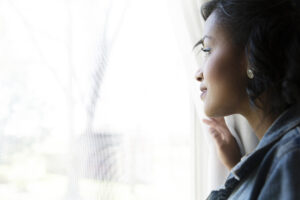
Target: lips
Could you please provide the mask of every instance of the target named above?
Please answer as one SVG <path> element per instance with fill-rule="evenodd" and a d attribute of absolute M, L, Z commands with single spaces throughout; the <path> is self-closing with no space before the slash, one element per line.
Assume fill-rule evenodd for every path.
<path fill-rule="evenodd" d="M 207 88 L 203 85 L 200 86 L 201 94 L 200 98 L 201 97 L 202 100 L 206 95 L 207 91 Z"/>
<path fill-rule="evenodd" d="M 206 87 L 202 87 L 200 88 L 201 92 L 203 92 L 207 91 L 207 88 Z"/>
<path fill-rule="evenodd" d="M 201 93 L 200 98 L 203 100 L 207 93 L 207 90 L 205 90 Z"/>

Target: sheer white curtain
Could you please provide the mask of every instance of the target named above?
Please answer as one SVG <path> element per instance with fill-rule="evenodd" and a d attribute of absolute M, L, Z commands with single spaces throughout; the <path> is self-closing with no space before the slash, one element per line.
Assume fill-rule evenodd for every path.
<path fill-rule="evenodd" d="M 176 38 L 169 13 L 172 4 L 165 0 L 77 0 L 71 1 L 51 0 L 2 0 L 0 4 L 0 90 L 1 94 L 0 103 L 0 199 L 19 200 L 61 199 L 76 200 L 113 200 L 194 199 L 194 140 L 192 119 L 194 112 L 190 95 L 189 79 Z"/>
<path fill-rule="evenodd" d="M 201 119 L 205 116 L 202 103 L 200 99 L 200 90 L 199 85 L 194 76 L 197 69 L 201 63 L 201 57 L 195 56 L 195 52 L 191 51 L 194 45 L 202 36 L 203 22 L 200 15 L 200 3 L 196 0 L 191 1 L 178 0 L 169 2 L 174 6 L 172 10 L 173 26 L 176 33 L 178 44 L 182 52 L 181 56 L 185 63 L 190 87 L 190 94 L 192 106 L 193 116 L 192 120 L 194 136 L 193 138 L 194 152 L 194 157 L 195 199 L 205 199 L 215 184 L 216 178 L 213 178 L 216 172 L 218 173 L 224 170 L 215 170 L 217 159 L 214 149 L 213 142 L 207 133 L 206 127 L 201 123 Z"/>

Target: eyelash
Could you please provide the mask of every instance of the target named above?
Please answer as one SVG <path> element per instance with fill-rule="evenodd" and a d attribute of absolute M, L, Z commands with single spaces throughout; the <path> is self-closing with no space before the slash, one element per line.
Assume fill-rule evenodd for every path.
<path fill-rule="evenodd" d="M 202 51 L 207 55 L 209 55 L 211 51 L 211 48 L 203 48 L 202 46 L 201 51 Z"/>

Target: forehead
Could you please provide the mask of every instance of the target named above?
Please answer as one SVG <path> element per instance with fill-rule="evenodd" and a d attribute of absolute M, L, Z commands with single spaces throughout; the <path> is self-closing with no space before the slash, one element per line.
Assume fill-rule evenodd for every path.
<path fill-rule="evenodd" d="M 204 27 L 204 32 L 203 30 L 204 35 L 209 36 L 213 41 L 216 40 L 221 40 L 225 38 L 223 37 L 226 37 L 225 31 L 223 29 L 220 25 L 220 21 L 218 21 L 218 17 L 216 13 L 214 11 L 207 19 L 205 22 Z"/>

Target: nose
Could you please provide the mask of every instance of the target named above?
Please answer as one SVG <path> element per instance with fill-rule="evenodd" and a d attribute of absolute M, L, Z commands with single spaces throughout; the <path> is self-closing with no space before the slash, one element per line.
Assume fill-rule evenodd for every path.
<path fill-rule="evenodd" d="M 200 82 L 203 80 L 203 71 L 200 69 L 198 69 L 195 74 L 195 79 Z"/>

